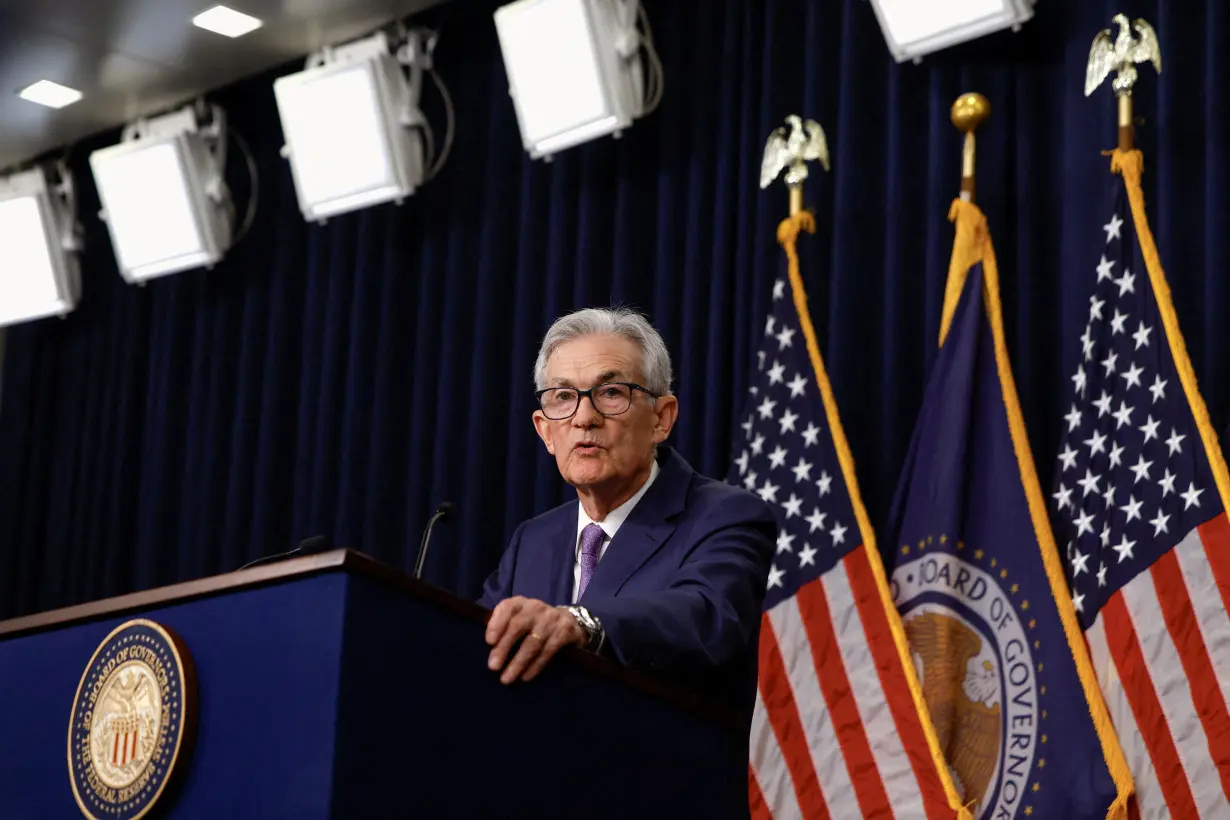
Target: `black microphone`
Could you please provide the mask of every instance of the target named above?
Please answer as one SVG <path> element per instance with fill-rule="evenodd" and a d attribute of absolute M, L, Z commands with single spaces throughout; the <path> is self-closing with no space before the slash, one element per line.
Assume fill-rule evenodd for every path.
<path fill-rule="evenodd" d="M 416 580 L 421 578 L 430 538 L 434 526 L 436 522 L 452 514 L 455 510 L 455 505 L 446 501 L 439 504 L 429 521 L 423 535 L 417 556 L 413 576 Z"/>
<path fill-rule="evenodd" d="M 239 571 L 262 564 L 269 563 L 299 555 L 308 555 L 325 551 L 329 545 L 329 537 L 322 535 L 316 535 L 303 540 L 296 548 L 285 552 L 259 558 L 248 563 L 239 568 Z"/>

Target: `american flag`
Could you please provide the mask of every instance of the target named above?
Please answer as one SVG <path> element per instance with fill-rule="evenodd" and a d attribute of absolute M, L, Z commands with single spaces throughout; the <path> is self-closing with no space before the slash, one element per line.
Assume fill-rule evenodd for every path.
<path fill-rule="evenodd" d="M 1066 552 L 1068 580 L 1102 689 L 1135 782 L 1141 817 L 1230 818 L 1230 619 L 1225 608 L 1230 595 L 1230 529 L 1213 471 L 1226 469 L 1194 380 L 1144 214 L 1139 185 L 1140 154 L 1117 154 L 1113 196 L 1102 231 L 1102 249 L 1077 364 L 1071 376 L 1072 391 L 1050 504 L 1058 542 Z M 1146 264 L 1142 243 L 1155 262 L 1152 272 Z M 1129 185 L 1139 213 L 1135 223 Z"/>
<path fill-rule="evenodd" d="M 735 436 L 734 463 L 727 480 L 757 493 L 777 511 L 780 537 L 768 580 L 759 656 L 759 686 L 751 731 L 750 782 L 752 818 L 950 817 L 954 816 L 934 762 L 893 631 L 896 615 L 854 481 L 853 468 L 806 309 L 806 299 L 796 270 L 774 283 L 772 309 L 766 320 L 745 418 Z"/>

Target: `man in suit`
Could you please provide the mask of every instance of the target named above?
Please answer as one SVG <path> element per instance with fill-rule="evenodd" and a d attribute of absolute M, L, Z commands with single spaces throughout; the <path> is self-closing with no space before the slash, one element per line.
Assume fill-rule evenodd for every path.
<path fill-rule="evenodd" d="M 678 417 L 679 403 L 670 391 L 671 362 L 663 339 L 641 315 L 623 309 L 587 309 L 559 318 L 544 337 L 534 372 L 540 408 L 532 414 L 535 428 L 566 482 L 575 488 L 578 498 L 519 525 L 497 569 L 487 581 L 481 603 L 494 609 L 488 625 L 489 665 L 505 683 L 533 679 L 562 647 L 574 645 L 610 656 L 623 664 L 676 678 L 749 714 L 754 702 L 758 635 L 767 577 L 776 539 L 776 520 L 767 504 L 751 492 L 698 475 L 678 453 L 663 445 Z"/>

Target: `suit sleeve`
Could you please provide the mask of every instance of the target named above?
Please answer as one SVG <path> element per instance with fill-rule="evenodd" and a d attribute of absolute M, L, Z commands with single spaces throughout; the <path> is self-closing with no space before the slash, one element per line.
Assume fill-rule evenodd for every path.
<path fill-rule="evenodd" d="M 502 600 L 510 596 L 516 569 L 517 558 L 523 530 L 525 525 L 521 524 L 515 531 L 508 546 L 502 556 L 498 567 L 487 579 L 484 585 L 483 594 L 479 600 L 479 604 L 489 609 L 493 608 Z"/>
<path fill-rule="evenodd" d="M 755 496 L 742 495 L 715 505 L 711 514 L 704 516 L 695 546 L 689 551 L 674 582 L 667 589 L 640 595 L 624 595 L 584 601 L 586 607 L 601 620 L 606 636 L 605 650 L 625 665 L 667 671 L 677 668 L 718 667 L 746 652 L 759 627 L 777 526 L 770 508 Z"/>

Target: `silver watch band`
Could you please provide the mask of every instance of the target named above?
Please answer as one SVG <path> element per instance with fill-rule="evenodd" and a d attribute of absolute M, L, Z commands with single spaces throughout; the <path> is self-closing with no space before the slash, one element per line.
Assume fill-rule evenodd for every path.
<path fill-rule="evenodd" d="M 588 639 L 585 649 L 595 653 L 599 652 L 604 642 L 605 635 L 600 621 L 584 607 L 576 605 L 569 605 L 564 607 L 573 617 L 581 628 L 586 632 Z"/>

